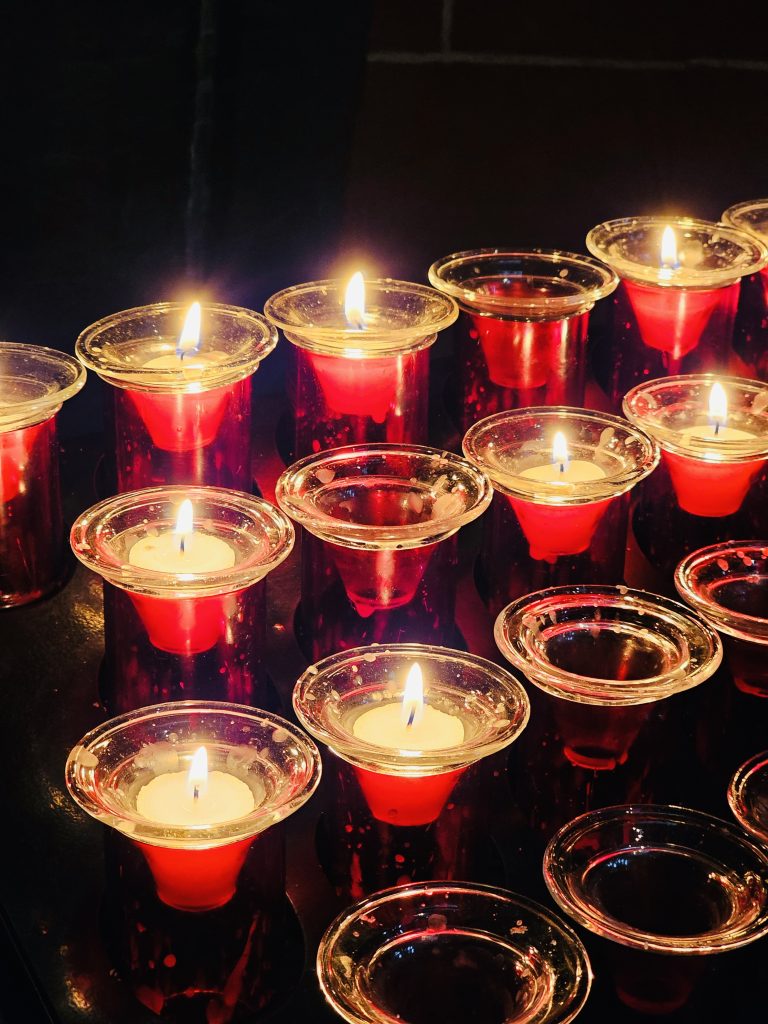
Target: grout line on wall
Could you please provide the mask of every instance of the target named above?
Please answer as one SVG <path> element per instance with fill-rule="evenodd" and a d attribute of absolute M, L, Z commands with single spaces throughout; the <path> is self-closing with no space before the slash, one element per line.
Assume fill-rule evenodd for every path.
<path fill-rule="evenodd" d="M 443 64 L 530 67 L 555 67 L 636 71 L 641 70 L 655 70 L 666 71 L 696 68 L 764 73 L 768 72 L 768 62 L 752 60 L 704 57 L 656 60 L 573 57 L 545 55 L 491 54 L 448 51 L 418 53 L 412 52 L 384 51 L 368 53 L 369 63 L 412 65 Z"/>

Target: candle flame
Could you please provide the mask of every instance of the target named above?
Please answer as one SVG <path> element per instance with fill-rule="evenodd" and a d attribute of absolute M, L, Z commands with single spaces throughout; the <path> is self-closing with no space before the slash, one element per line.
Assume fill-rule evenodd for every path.
<path fill-rule="evenodd" d="M 365 285 L 363 276 L 361 272 L 356 272 L 350 280 L 346 288 L 344 304 L 345 317 L 349 326 L 361 330 L 365 328 Z"/>
<path fill-rule="evenodd" d="M 201 315 L 201 307 L 199 302 L 193 302 L 189 309 L 177 344 L 176 353 L 180 360 L 186 355 L 195 355 L 199 349 L 200 343 Z"/>
<path fill-rule="evenodd" d="M 728 408 L 727 396 L 723 387 L 717 380 L 712 386 L 709 398 L 709 417 L 715 428 L 716 433 L 720 426 L 724 426 L 727 420 Z"/>
<path fill-rule="evenodd" d="M 191 500 L 185 499 L 181 504 L 178 511 L 176 524 L 174 532 L 180 538 L 179 545 L 181 553 L 184 553 L 187 536 L 193 532 L 193 508 Z"/>
<path fill-rule="evenodd" d="M 667 225 L 663 232 L 661 242 L 661 267 L 665 269 L 675 269 L 678 265 L 677 242 L 675 232 L 671 226 Z"/>
<path fill-rule="evenodd" d="M 552 449 L 552 460 L 554 464 L 560 463 L 561 472 L 564 472 L 569 460 L 569 453 L 566 438 L 563 432 L 559 431 L 554 434 Z"/>
<path fill-rule="evenodd" d="M 418 663 L 414 663 L 409 671 L 406 681 L 402 704 L 402 721 L 409 726 L 417 723 L 422 719 L 424 710 L 423 683 L 422 672 Z"/>
<path fill-rule="evenodd" d="M 206 748 L 202 745 L 195 753 L 192 759 L 188 773 L 187 780 L 187 787 L 194 799 L 198 799 L 202 795 L 204 795 L 208 780 L 208 757 Z"/>

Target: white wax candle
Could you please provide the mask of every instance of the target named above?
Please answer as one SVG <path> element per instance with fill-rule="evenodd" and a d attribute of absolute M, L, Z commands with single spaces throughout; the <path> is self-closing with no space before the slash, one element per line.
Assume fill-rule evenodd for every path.
<path fill-rule="evenodd" d="M 219 771 L 210 771 L 197 799 L 190 790 L 189 772 L 184 771 L 159 774 L 139 790 L 136 806 L 138 813 L 147 819 L 163 825 L 186 827 L 197 825 L 214 825 L 244 817 L 254 809 L 255 803 L 252 791 L 245 782 L 233 775 Z"/>
<path fill-rule="evenodd" d="M 165 530 L 154 536 L 146 536 L 137 541 L 129 550 L 128 560 L 131 565 L 147 570 L 167 573 L 190 574 L 202 574 L 230 568 L 235 565 L 235 552 L 232 546 L 221 538 L 197 531 L 181 535 L 173 530 Z"/>
<path fill-rule="evenodd" d="M 387 704 L 366 710 L 354 722 L 352 731 L 357 738 L 374 745 L 398 750 L 425 751 L 448 748 L 462 743 L 464 739 L 464 725 L 459 717 L 446 713 L 425 704 L 419 718 L 409 725 L 403 719 L 403 705 L 399 700 Z"/>
<path fill-rule="evenodd" d="M 540 466 L 527 468 L 517 473 L 519 477 L 547 483 L 556 483 L 563 482 L 574 483 L 595 481 L 607 477 L 605 471 L 596 464 L 586 460 L 574 459 L 562 463 L 550 462 Z"/>
<path fill-rule="evenodd" d="M 143 363 L 143 368 L 160 369 L 166 369 L 193 373 L 198 370 L 223 362 L 227 359 L 226 353 L 214 350 L 210 352 L 180 355 L 174 352 L 154 357 Z"/>
<path fill-rule="evenodd" d="M 721 426 L 717 428 L 709 423 L 701 425 L 685 428 L 679 432 L 682 437 L 686 438 L 711 442 L 715 445 L 723 441 L 750 440 L 756 438 L 754 433 L 736 428 Z"/>

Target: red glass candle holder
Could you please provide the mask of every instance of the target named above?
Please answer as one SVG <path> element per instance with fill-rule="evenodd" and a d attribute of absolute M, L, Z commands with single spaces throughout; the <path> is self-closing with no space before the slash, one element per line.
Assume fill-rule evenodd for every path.
<path fill-rule="evenodd" d="M 768 458 L 768 384 L 736 378 L 694 374 L 649 381 L 631 390 L 624 399 L 625 416 L 655 439 L 662 450 L 661 468 L 642 486 L 633 515 L 633 536 L 646 562 L 656 574 L 658 587 L 669 591 L 677 563 L 685 555 L 701 547 L 735 537 L 768 535 L 768 517 L 761 492 Z M 714 384 L 721 385 L 728 401 L 722 430 L 709 411 Z"/>
<path fill-rule="evenodd" d="M 595 303 L 615 290 L 619 279 L 609 267 L 587 256 L 549 250 L 516 251 L 493 249 L 480 249 L 453 254 L 435 262 L 429 269 L 430 284 L 456 299 L 462 311 L 458 327 L 458 358 L 456 391 L 460 391 L 456 419 L 464 432 L 480 418 L 503 410 L 538 405 L 582 405 L 584 401 L 589 313 Z"/>
<path fill-rule="evenodd" d="M 763 751 L 742 764 L 732 778 L 728 790 L 728 802 L 733 813 L 741 825 L 751 833 L 763 846 L 768 847 L 768 752 Z"/>
<path fill-rule="evenodd" d="M 144 489 L 105 500 L 84 512 L 72 527 L 71 543 L 77 557 L 105 580 L 105 662 L 113 706 L 122 711 L 172 697 L 238 697 L 242 702 L 260 705 L 264 700 L 265 679 L 261 663 L 265 625 L 264 578 L 290 554 L 295 533 L 289 519 L 265 500 L 218 488 L 177 486 Z M 179 507 L 186 498 L 193 502 L 193 532 L 186 538 L 189 554 L 194 557 L 195 537 L 212 538 L 232 555 L 231 567 L 191 566 L 194 571 L 183 572 L 183 556 L 172 566 L 160 559 L 154 569 L 131 563 L 133 546 L 157 542 L 157 538 L 174 537 Z"/>
<path fill-rule="evenodd" d="M 66 568 L 65 534 L 61 506 L 56 415 L 64 401 L 76 394 L 85 382 L 85 372 L 72 357 L 51 349 L 30 345 L 0 342 L 0 608 L 26 604 L 51 591 L 62 581 Z"/>
<path fill-rule="evenodd" d="M 534 684 L 554 699 L 553 709 L 564 754 L 574 766 L 597 771 L 611 770 L 626 762 L 629 752 L 651 715 L 655 703 L 709 679 L 721 663 L 722 649 L 717 632 L 675 601 L 622 586 L 556 587 L 529 595 L 509 605 L 497 618 L 494 633 L 500 652 Z"/>
<path fill-rule="evenodd" d="M 252 491 L 251 444 L 251 376 L 277 343 L 277 333 L 260 314 L 237 307 L 211 303 L 202 303 L 200 343 L 190 354 L 178 355 L 186 308 L 181 303 L 160 303 L 115 313 L 86 328 L 77 340 L 78 359 L 111 386 L 106 396 L 108 455 L 114 454 L 114 485 L 117 492 L 175 483 L 219 486 L 246 491 Z"/>
<path fill-rule="evenodd" d="M 726 659 L 735 685 L 745 693 L 768 699 L 768 541 L 730 541 L 696 551 L 681 562 L 675 573 L 675 584 L 682 598 L 723 635 Z"/>
<path fill-rule="evenodd" d="M 728 823 L 694 810 L 662 805 L 624 805 L 591 812 L 571 821 L 551 840 L 544 857 L 544 877 L 551 895 L 563 911 L 609 946 L 614 985 L 619 999 L 633 1010 L 654 1015 L 674 1012 L 687 1004 L 705 965 L 702 958 L 731 951 L 768 935 L 768 856 Z"/>
<path fill-rule="evenodd" d="M 85 812 L 127 836 L 139 847 L 151 870 L 160 901 L 179 910 L 201 911 L 223 906 L 233 898 L 241 870 L 254 839 L 273 824 L 289 816 L 310 798 L 320 779 L 320 755 L 314 744 L 291 724 L 275 715 L 224 702 L 183 701 L 147 707 L 115 718 L 94 728 L 71 750 L 66 767 L 66 783 L 73 798 Z M 211 825 L 192 812 L 196 797 L 191 793 L 173 801 L 174 809 L 184 800 L 189 804 L 189 822 L 179 825 L 142 814 L 137 807 L 140 796 L 152 780 L 187 771 L 198 748 L 206 747 L 210 773 L 222 772 L 230 783 L 250 790 L 254 808 L 249 813 Z"/>
<path fill-rule="evenodd" d="M 657 447 L 644 433 L 618 417 L 586 410 L 559 407 L 522 409 L 497 414 L 474 425 L 464 437 L 464 454 L 490 478 L 496 492 L 491 515 L 486 520 L 478 568 L 481 593 L 492 611 L 497 612 L 510 600 L 546 585 L 585 582 L 619 582 L 623 578 L 630 490 L 656 467 L 659 457 Z M 561 473 L 553 459 L 553 439 L 558 432 L 564 434 L 569 452 Z"/>
<path fill-rule="evenodd" d="M 763 268 L 743 278 L 737 314 L 734 338 L 734 347 L 739 358 L 744 364 L 744 375 L 763 380 L 768 380 L 768 266 Z M 740 203 L 730 207 L 722 214 L 722 220 L 726 224 L 756 237 L 759 243 L 768 247 L 768 199 L 758 199 Z"/>
<path fill-rule="evenodd" d="M 593 349 L 592 370 L 617 412 L 626 391 L 648 379 L 685 373 L 733 371 L 732 339 L 741 278 L 758 272 L 768 261 L 768 249 L 743 231 L 712 222 L 683 218 L 650 217 L 623 218 L 601 224 L 590 230 L 585 243 L 591 253 L 611 266 L 623 281 L 614 296 L 613 326 Z M 663 253 L 662 240 L 666 227 L 674 232 L 676 251 Z"/>
<path fill-rule="evenodd" d="M 254 1016 L 290 993 L 300 980 L 306 954 L 300 924 L 285 892 L 285 828 L 281 824 L 260 834 L 257 842 L 252 843 L 240 874 L 236 892 L 226 904 L 209 912 L 192 914 L 179 911 L 158 899 L 154 878 L 138 845 L 113 829 L 105 829 L 105 864 L 106 886 L 100 914 L 103 945 L 120 980 L 130 988 L 136 1000 L 155 1015 L 167 1019 L 225 1022 L 244 1014 Z"/>
<path fill-rule="evenodd" d="M 341 448 L 299 461 L 287 469 L 277 482 L 276 497 L 283 510 L 306 529 L 302 542 L 302 594 L 297 616 L 299 640 L 309 657 L 316 659 L 337 650 L 368 643 L 410 640 L 450 643 L 456 635 L 454 613 L 456 578 L 455 536 L 459 529 L 482 514 L 492 498 L 487 478 L 464 459 L 441 450 L 409 445 L 388 446 L 384 444 Z"/>
<path fill-rule="evenodd" d="M 301 284 L 273 295 L 264 306 L 267 317 L 280 329 L 294 348 L 292 398 L 294 425 L 294 458 L 345 445 L 370 442 L 408 443 L 424 441 L 427 432 L 428 350 L 439 332 L 455 321 L 459 312 L 453 300 L 423 285 L 386 279 L 366 281 L 366 310 L 362 327 L 350 325 L 344 314 L 344 283 L 330 280 Z"/>
<path fill-rule="evenodd" d="M 362 647 L 333 655 L 309 667 L 296 684 L 292 703 L 300 721 L 313 736 L 354 767 L 358 784 L 374 818 L 389 825 L 406 826 L 429 824 L 438 818 L 459 778 L 470 765 L 512 743 L 527 724 L 530 703 L 521 684 L 507 672 L 482 658 L 448 649 L 420 644 L 391 644 L 384 647 Z M 388 741 L 389 732 L 382 732 L 382 744 L 370 742 L 355 733 L 356 722 L 371 710 L 402 704 L 407 676 L 415 662 L 424 674 L 424 703 L 427 708 L 459 720 L 463 738 L 448 746 L 431 749 L 407 749 Z M 405 742 L 409 735 L 405 726 L 401 739 Z"/>
<path fill-rule="evenodd" d="M 344 911 L 330 926 L 320 942 L 317 958 L 317 974 L 323 994 L 334 1011 L 351 1024 L 386 1024 L 397 1019 L 415 1024 L 513 1021 L 517 1024 L 566 1024 L 579 1014 L 590 992 L 592 973 L 586 951 L 574 932 L 546 908 L 508 891 L 474 884 L 433 881 L 418 885 L 406 885 L 379 892 Z"/>

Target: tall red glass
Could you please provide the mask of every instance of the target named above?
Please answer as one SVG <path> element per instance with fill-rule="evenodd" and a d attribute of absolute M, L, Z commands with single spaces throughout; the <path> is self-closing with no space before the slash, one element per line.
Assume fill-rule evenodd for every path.
<path fill-rule="evenodd" d="M 78 392 L 85 382 L 85 371 L 72 357 L 51 349 L 30 345 L 0 342 L 0 608 L 25 604 L 47 594 L 63 580 L 67 565 L 66 539 L 61 504 L 56 416 L 63 402 Z"/>
<path fill-rule="evenodd" d="M 365 311 L 359 325 L 349 324 L 344 311 L 344 285 L 339 281 L 320 281 L 298 285 L 275 294 L 265 304 L 265 313 L 293 345 L 291 396 L 293 423 L 293 456 L 298 458 L 341 446 L 359 443 L 412 443 L 426 440 L 427 418 L 429 349 L 440 331 L 455 321 L 458 311 L 453 300 L 423 285 L 386 279 L 365 281 Z"/>
<path fill-rule="evenodd" d="M 251 461 L 251 378 L 261 360 L 271 352 L 277 341 L 276 332 L 261 315 L 242 308 L 212 303 L 202 305 L 199 345 L 188 353 L 179 346 L 187 308 L 179 303 L 160 303 L 116 313 L 88 327 L 77 340 L 77 357 L 111 386 L 105 394 L 109 465 L 112 472 L 112 485 L 117 492 L 175 483 L 220 486 L 249 492 L 253 488 Z"/>
<path fill-rule="evenodd" d="M 768 262 L 768 249 L 743 231 L 716 223 L 685 218 L 637 217 L 606 222 L 593 228 L 586 237 L 588 250 L 614 268 L 622 282 L 614 297 L 612 324 L 596 338 L 592 353 L 592 369 L 615 411 L 619 411 L 625 392 L 651 378 L 699 372 L 742 372 L 745 368 L 734 359 L 733 332 L 741 278 L 757 272 Z M 667 250 L 664 240 L 665 228 L 673 232 L 674 248 Z"/>
<path fill-rule="evenodd" d="M 734 344 L 737 355 L 744 364 L 743 375 L 762 380 L 768 380 L 768 266 L 743 278 L 736 322 Z M 724 223 L 752 235 L 764 246 L 768 246 L 768 199 L 758 199 L 740 203 L 726 209 L 721 217 Z"/>
<path fill-rule="evenodd" d="M 455 331 L 458 343 L 456 374 L 450 386 L 455 395 L 453 415 L 463 432 L 481 418 L 503 410 L 529 406 L 556 405 L 580 406 L 584 403 L 589 314 L 595 303 L 613 291 L 619 280 L 611 269 L 591 257 L 551 250 L 518 251 L 498 249 L 480 249 L 456 253 L 438 260 L 429 269 L 431 284 L 457 300 L 462 312 Z"/>
<path fill-rule="evenodd" d="M 545 586 L 582 582 L 618 582 L 623 580 L 630 490 L 657 466 L 657 446 L 642 432 L 616 416 L 579 409 L 556 407 L 523 409 L 499 413 L 475 424 L 464 437 L 464 455 L 488 476 L 496 490 L 490 515 L 486 517 L 477 574 L 480 592 L 489 608 L 496 614 L 510 600 Z M 554 437 L 562 433 L 568 449 L 563 462 L 553 461 Z"/>

